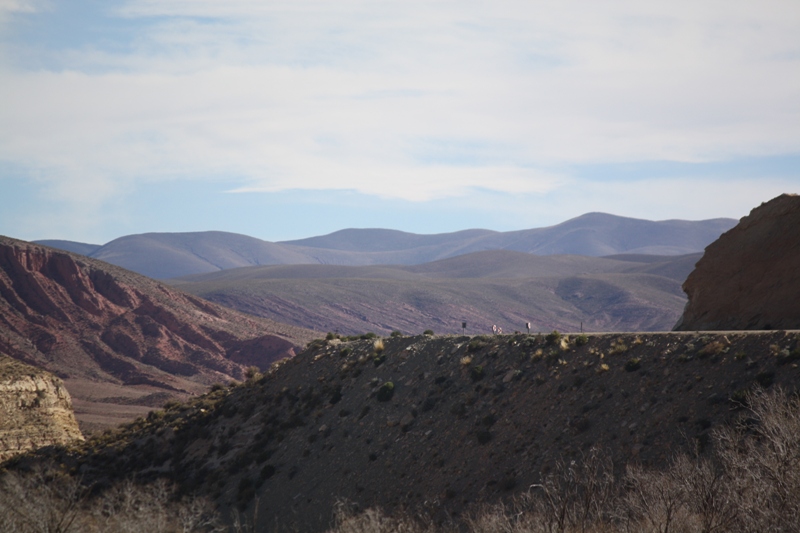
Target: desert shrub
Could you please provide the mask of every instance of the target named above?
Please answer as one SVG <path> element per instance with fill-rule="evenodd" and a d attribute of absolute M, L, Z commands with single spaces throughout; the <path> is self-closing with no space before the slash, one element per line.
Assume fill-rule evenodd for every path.
<path fill-rule="evenodd" d="M 423 333 L 423 335 L 433 336 L 434 335 L 434 331 L 430 329 L 426 329 Z"/>
<path fill-rule="evenodd" d="M 771 371 L 762 371 L 757 374 L 755 378 L 756 382 L 763 388 L 768 388 L 772 385 L 774 381 L 775 373 Z"/>
<path fill-rule="evenodd" d="M 341 349 L 339 353 L 340 357 L 346 357 L 352 353 L 352 348 L 348 347 Z"/>
<path fill-rule="evenodd" d="M 703 358 L 711 357 L 716 356 L 727 351 L 728 349 L 724 343 L 720 341 L 711 341 L 698 351 L 698 357 Z"/>
<path fill-rule="evenodd" d="M 779 364 L 785 364 L 794 362 L 800 360 L 800 348 L 797 348 L 791 351 L 787 350 L 782 351 L 777 355 Z"/>
<path fill-rule="evenodd" d="M 561 333 L 556 330 L 553 330 L 553 331 L 545 336 L 545 340 L 548 345 L 554 345 L 558 343 L 561 339 L 562 336 Z"/>
<path fill-rule="evenodd" d="M 377 338 L 373 343 L 373 348 L 376 354 L 379 354 L 383 352 L 385 348 L 384 344 L 383 339 Z"/>
<path fill-rule="evenodd" d="M 362 340 L 366 340 L 375 339 L 378 335 L 372 332 L 368 332 L 363 334 L 358 337 Z"/>
<path fill-rule="evenodd" d="M 386 359 L 386 355 L 384 354 L 378 354 L 374 357 L 373 361 L 375 367 L 377 367 L 384 363 Z"/>
<path fill-rule="evenodd" d="M 484 368 L 480 365 L 476 365 L 470 369 L 470 376 L 473 382 L 477 382 L 485 377 L 485 372 Z"/>
<path fill-rule="evenodd" d="M 475 352 L 480 350 L 484 348 L 488 345 L 488 342 L 481 338 L 477 338 L 470 341 L 467 347 L 467 352 Z"/>
<path fill-rule="evenodd" d="M 183 405 L 182 404 L 179 400 L 175 399 L 171 399 L 166 402 L 165 403 L 163 407 L 166 411 L 174 410 L 179 408 Z"/>
<path fill-rule="evenodd" d="M 395 388 L 393 382 L 390 381 L 385 383 L 378 389 L 377 396 L 377 400 L 383 402 L 390 401 L 394 393 Z"/>
<path fill-rule="evenodd" d="M 395 330 L 390 333 L 390 337 L 394 338 L 401 337 L 403 336 L 402 332 L 399 331 L 399 330 Z"/>
<path fill-rule="evenodd" d="M 617 342 L 617 343 L 612 344 L 611 348 L 609 352 L 612 355 L 617 355 L 625 352 L 628 350 L 628 346 L 621 342 Z"/>
<path fill-rule="evenodd" d="M 412 516 L 408 514 L 401 514 L 397 516 L 386 515 L 380 508 L 371 508 L 361 512 L 356 512 L 357 506 L 343 502 L 339 502 L 334 511 L 334 526 L 328 533 L 431 533 L 442 530 L 434 526 L 430 521 L 418 516 Z"/>
<path fill-rule="evenodd" d="M 255 380 L 261 377 L 260 369 L 256 366 L 249 366 L 245 371 L 245 378 L 248 380 Z"/>
<path fill-rule="evenodd" d="M 145 531 L 158 533 L 199 532 L 222 531 L 214 506 L 205 500 L 193 498 L 177 500 L 175 488 L 162 480 L 146 485 L 140 485 L 126 481 L 106 489 L 92 498 L 77 478 L 42 467 L 38 467 L 26 474 L 6 472 L 0 480 L 0 531 L 19 533 L 65 533 L 134 532 Z"/>
<path fill-rule="evenodd" d="M 332 332 L 328 332 L 326 335 L 325 340 L 333 340 L 337 338 L 339 336 Z"/>
<path fill-rule="evenodd" d="M 641 358 L 631 358 L 625 363 L 624 368 L 626 371 L 630 372 L 638 370 L 641 366 Z"/>
<path fill-rule="evenodd" d="M 575 344 L 578 346 L 582 346 L 587 344 L 589 340 L 588 336 L 584 334 L 579 334 L 575 339 Z"/>

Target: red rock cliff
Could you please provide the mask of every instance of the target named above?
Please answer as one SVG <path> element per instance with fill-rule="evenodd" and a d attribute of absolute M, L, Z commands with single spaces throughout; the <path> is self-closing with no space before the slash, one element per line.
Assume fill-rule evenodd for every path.
<path fill-rule="evenodd" d="M 682 331 L 711 330 L 800 329 L 800 195 L 784 194 L 754 209 L 735 226 L 706 248 L 705 253 L 683 285 L 689 299 L 682 318 L 674 328 Z"/>
<path fill-rule="evenodd" d="M 246 367 L 253 365 L 265 369 L 276 360 L 291 355 L 314 336 L 313 332 L 236 312 L 184 293 L 145 277 L 97 260 L 0 236 L 0 351 L 17 359 L 52 372 L 65 379 L 69 388 L 77 380 L 84 384 L 84 392 L 70 391 L 77 400 L 92 400 L 103 394 L 120 394 L 86 388 L 86 382 L 120 386 L 146 386 L 151 393 L 155 390 L 189 393 L 202 392 L 209 384 L 241 378 Z"/>

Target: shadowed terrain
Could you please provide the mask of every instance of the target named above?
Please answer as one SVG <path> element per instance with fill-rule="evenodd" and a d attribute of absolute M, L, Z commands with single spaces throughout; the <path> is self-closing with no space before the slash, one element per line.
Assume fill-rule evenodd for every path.
<path fill-rule="evenodd" d="M 373 507 L 457 520 L 476 505 L 509 500 L 543 479 L 559 460 L 579 462 L 596 446 L 620 473 L 628 463 L 664 468 L 679 451 L 709 453 L 712 432 L 742 414 L 747 391 L 781 387 L 794 392 L 799 382 L 800 336 L 798 332 L 731 332 L 714 334 L 678 333 L 548 336 L 404 337 L 346 342 L 335 339 L 314 342 L 308 350 L 241 385 L 217 389 L 184 405 L 173 404 L 118 430 L 99 435 L 81 448 L 45 450 L 40 455 L 81 474 L 83 482 L 105 487 L 134 476 L 139 483 L 163 477 L 178 484 L 179 493 L 210 497 L 226 513 L 235 509 L 258 521 L 258 530 L 322 532 L 331 525 L 336 501 L 347 500 L 360 509 Z"/>

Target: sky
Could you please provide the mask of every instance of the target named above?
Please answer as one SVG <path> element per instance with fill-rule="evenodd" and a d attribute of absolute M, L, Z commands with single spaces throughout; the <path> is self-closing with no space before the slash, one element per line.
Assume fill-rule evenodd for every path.
<path fill-rule="evenodd" d="M 430 234 L 478 227 L 503 231 L 548 226 L 594 211 L 651 220 L 739 218 L 764 201 L 785 192 L 800 193 L 800 3 L 796 0 L 674 0 L 666 3 L 631 0 L 288 0 L 0 0 L 0 234 L 26 240 L 61 239 L 101 244 L 123 235 L 147 232 L 230 231 L 273 241 L 310 237 L 350 227 L 380 227 Z"/>

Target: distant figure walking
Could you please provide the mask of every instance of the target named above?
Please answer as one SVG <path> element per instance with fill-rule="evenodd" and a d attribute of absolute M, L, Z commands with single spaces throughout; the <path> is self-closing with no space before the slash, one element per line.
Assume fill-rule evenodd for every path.
<path fill-rule="evenodd" d="M 498 331 L 498 329 L 497 325 L 493 325 L 492 328 L 492 333 L 496 335 Z"/>
<path fill-rule="evenodd" d="M 502 328 L 500 327 L 497 328 L 497 333 L 498 335 L 502 335 Z"/>

